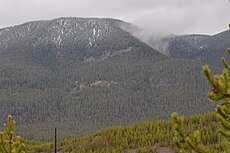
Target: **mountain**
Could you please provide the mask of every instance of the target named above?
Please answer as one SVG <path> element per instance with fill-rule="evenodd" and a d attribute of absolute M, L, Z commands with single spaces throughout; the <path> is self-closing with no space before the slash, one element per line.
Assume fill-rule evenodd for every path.
<path fill-rule="evenodd" d="M 122 25 L 129 24 L 119 20 L 109 19 L 104 19 L 90 18 L 86 19 L 82 18 L 60 18 L 56 19 L 47 21 L 41 21 L 31 22 L 16 26 L 0 30 L 0 49 L 9 54 L 9 52 L 14 52 L 11 54 L 15 54 L 16 50 L 19 55 L 21 53 L 25 60 L 30 59 L 34 62 L 44 65 L 54 65 L 62 63 L 67 63 L 79 61 L 87 61 L 91 60 L 95 58 L 106 58 L 113 55 L 115 52 L 119 53 L 128 51 L 132 48 L 139 47 L 143 47 L 148 48 L 148 46 L 144 44 L 139 41 L 134 37 L 127 32 L 122 29 Z"/>
<path fill-rule="evenodd" d="M 173 35 L 158 39 L 150 39 L 148 43 L 151 46 L 169 57 L 178 58 L 188 58 L 198 60 L 208 64 L 213 65 L 217 67 L 222 67 L 222 63 L 221 63 L 220 59 L 223 55 L 227 60 L 228 58 L 228 54 L 227 56 L 226 48 L 230 48 L 230 30 L 228 30 L 211 36 L 205 35 L 180 35 L 182 36 Z"/>
<path fill-rule="evenodd" d="M 52 140 L 52 132 L 54 127 L 58 128 L 60 133 L 59 138 L 63 139 L 71 137 L 75 135 L 81 135 L 99 129 L 117 125 L 124 125 L 135 122 L 153 119 L 167 119 L 172 112 L 176 111 L 182 114 L 188 115 L 196 113 L 202 113 L 213 109 L 213 107 L 208 101 L 206 97 L 207 85 L 201 72 L 201 67 L 206 63 L 192 59 L 168 57 L 144 43 L 132 35 L 128 29 L 130 24 L 123 21 L 112 19 L 84 18 L 59 18 L 53 20 L 29 22 L 24 24 L 2 29 L 0 31 L 0 111 L 2 114 L 2 118 L 6 118 L 7 114 L 12 114 L 17 121 L 19 134 L 29 139 L 44 140 L 48 141 Z M 190 44 L 190 46 L 196 46 L 200 39 L 207 39 L 202 36 L 198 39 L 192 36 L 183 38 L 183 41 Z"/>
<path fill-rule="evenodd" d="M 179 58 L 190 58 L 194 59 L 196 56 L 200 51 L 199 47 L 200 43 L 201 42 L 209 38 L 211 36 L 205 35 L 198 35 L 192 34 L 194 35 L 172 35 L 165 37 L 156 39 L 154 38 L 150 39 L 149 42 L 150 46 L 151 46 L 156 49 L 168 56 L 170 57 Z"/>
<path fill-rule="evenodd" d="M 103 128 L 119 125 L 124 125 L 139 121 L 155 119 L 167 119 L 172 112 L 176 111 L 182 114 L 189 115 L 202 113 L 213 109 L 211 103 L 206 99 L 207 85 L 201 71 L 201 66 L 204 64 L 191 60 L 175 59 L 163 61 L 155 62 L 151 60 L 151 56 L 145 52 L 136 51 L 135 53 L 130 52 L 125 55 L 121 55 L 114 58 L 92 63 L 87 63 L 75 68 L 61 72 L 63 78 L 71 78 L 60 83 L 60 87 L 53 88 L 31 92 L 24 93 L 24 98 L 20 93 L 16 99 L 20 97 L 21 103 L 16 103 L 24 108 L 22 111 L 13 109 L 15 114 L 12 115 L 18 116 L 19 125 L 24 124 L 18 130 L 21 135 L 27 138 L 42 140 L 51 140 L 52 136 L 47 133 L 52 133 L 53 127 L 58 127 L 60 133 L 59 138 L 63 139 L 77 135 L 81 135 Z M 33 133 L 28 132 L 28 129 L 32 129 Z M 24 121 L 22 116 L 27 117 Z M 34 123 L 28 125 L 27 122 Z M 11 103 L 11 106 L 16 105 Z"/>
<path fill-rule="evenodd" d="M 200 53 L 197 57 L 197 59 L 204 61 L 210 64 L 223 67 L 221 62 L 220 59 L 223 56 L 227 58 L 225 59 L 229 59 L 229 55 L 227 54 L 226 49 L 230 47 L 230 30 L 229 30 L 222 32 L 212 36 L 210 38 L 199 43 L 200 48 L 201 52 Z"/>

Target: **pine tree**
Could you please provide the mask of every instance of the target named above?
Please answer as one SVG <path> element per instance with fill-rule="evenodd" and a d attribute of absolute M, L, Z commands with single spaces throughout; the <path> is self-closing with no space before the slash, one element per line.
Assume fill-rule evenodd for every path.
<path fill-rule="evenodd" d="M 221 147 L 224 152 L 230 152 L 230 79 L 229 75 L 230 67 L 224 57 L 221 58 L 223 64 L 224 64 L 225 68 L 221 74 L 213 75 L 211 75 L 211 71 L 209 67 L 207 65 L 203 66 L 203 71 L 205 75 L 207 80 L 212 88 L 212 89 L 208 94 L 209 99 L 217 104 L 216 109 L 216 114 L 218 119 L 220 123 L 220 130 L 219 130 L 223 138 L 220 142 L 219 146 Z M 220 152 L 221 151 L 217 150 L 214 151 L 204 145 L 201 140 L 201 136 L 200 131 L 195 131 L 193 135 L 191 135 L 185 131 L 184 124 L 184 117 L 178 116 L 178 114 L 173 112 L 172 117 L 173 123 L 173 127 L 175 132 L 174 143 L 177 149 L 181 152 L 188 150 L 192 150 L 196 152 L 201 153 Z M 227 49 L 227 50 L 230 55 L 230 49 Z"/>
<path fill-rule="evenodd" d="M 212 87 L 212 92 L 211 90 L 208 94 L 208 96 L 212 101 L 216 101 L 218 105 L 217 104 L 216 111 L 218 120 L 219 119 L 221 126 L 220 133 L 226 137 L 230 138 L 230 80 L 229 73 L 230 67 L 224 57 L 222 57 L 222 62 L 225 66 L 226 67 L 220 75 L 216 75 L 212 76 L 210 73 L 210 70 L 208 66 L 204 66 L 203 69 L 204 72 L 209 83 Z M 227 48 L 227 50 L 230 55 L 230 47 L 228 50 Z"/>
<path fill-rule="evenodd" d="M 12 120 L 12 116 L 10 114 L 8 117 L 8 121 L 7 125 L 5 122 L 4 127 L 4 131 L 2 132 L 0 132 L 0 153 L 24 153 L 23 148 L 24 150 L 25 146 L 24 144 L 20 142 L 20 136 L 14 137 L 15 132 L 15 128 L 16 122 Z"/>

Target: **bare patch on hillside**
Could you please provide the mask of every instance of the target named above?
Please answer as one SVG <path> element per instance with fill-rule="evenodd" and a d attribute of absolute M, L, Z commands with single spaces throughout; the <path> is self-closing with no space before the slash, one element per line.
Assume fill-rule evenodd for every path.
<path fill-rule="evenodd" d="M 76 88 L 75 86 L 74 90 L 76 90 L 74 91 L 79 90 L 81 91 L 88 88 L 97 87 L 109 87 L 114 84 L 116 85 L 118 83 L 114 81 L 102 80 L 98 80 L 93 82 L 88 82 L 80 83 L 79 81 L 75 81 Z"/>

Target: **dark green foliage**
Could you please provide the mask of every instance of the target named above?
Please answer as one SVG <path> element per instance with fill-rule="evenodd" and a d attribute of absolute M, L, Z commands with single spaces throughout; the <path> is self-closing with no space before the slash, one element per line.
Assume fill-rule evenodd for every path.
<path fill-rule="evenodd" d="M 203 67 L 203 71 L 209 84 L 211 85 L 212 89 L 208 94 L 208 96 L 210 99 L 218 104 L 216 107 L 216 113 L 218 120 L 220 123 L 219 131 L 222 135 L 221 140 L 219 143 L 219 148 L 213 151 L 212 151 L 206 146 L 202 143 L 201 138 L 202 135 L 200 131 L 196 131 L 193 135 L 189 135 L 191 134 L 185 132 L 184 125 L 184 119 L 183 117 L 179 117 L 177 113 L 173 113 L 172 116 L 173 121 L 174 125 L 175 135 L 174 141 L 175 145 L 178 149 L 178 151 L 183 152 L 193 150 L 198 153 L 203 153 L 220 152 L 224 151 L 225 152 L 230 152 L 230 101 L 229 103 L 230 97 L 230 80 L 229 73 L 230 67 L 224 57 L 222 57 L 222 62 L 226 68 L 225 68 L 221 74 L 218 74 L 213 76 L 211 75 L 211 71 L 207 65 Z M 230 49 L 227 49 L 227 50 L 230 55 Z"/>
<path fill-rule="evenodd" d="M 184 59 L 170 59 L 138 40 L 129 33 L 121 28 L 122 21 L 109 19 L 60 18 L 55 20 L 34 22 L 28 23 L 3 30 L 0 39 L 2 43 L 0 53 L 0 109 L 2 120 L 9 114 L 13 115 L 17 121 L 18 125 L 18 133 L 26 138 L 39 140 L 52 141 L 52 128 L 57 127 L 60 132 L 59 136 L 60 140 L 78 135 L 79 136 L 102 128 L 120 125 L 124 125 L 140 121 L 152 119 L 167 119 L 174 110 L 185 115 L 200 113 L 212 110 L 213 106 L 207 102 L 205 95 L 207 88 L 204 79 L 200 73 L 200 69 L 203 63 L 192 60 Z M 95 44 L 89 44 L 89 38 L 92 38 L 93 30 L 101 31 L 100 38 L 95 39 Z M 59 46 L 56 40 L 60 34 L 62 41 Z"/>
<path fill-rule="evenodd" d="M 59 70 L 52 70 L 42 67 L 35 69 L 36 66 L 22 65 L 26 68 L 21 70 L 13 69 L 14 74 L 8 85 L 3 88 L 0 93 L 0 108 L 4 118 L 8 114 L 14 115 L 19 125 L 18 130 L 19 134 L 31 139 L 47 140 L 51 140 L 52 135 L 46 135 L 56 126 L 66 134 L 60 134 L 61 139 L 69 137 L 72 135 L 82 135 L 88 132 L 111 126 L 128 124 L 136 121 L 162 118 L 167 119 L 174 110 L 186 115 L 205 112 L 213 108 L 207 101 L 205 94 L 207 88 L 200 72 L 200 68 L 203 64 L 192 60 L 174 59 L 159 61 L 151 50 L 149 51 L 133 50 L 121 56 L 116 56 L 110 59 L 90 63 L 74 64 Z M 99 81 L 111 81 L 115 82 L 108 86 L 104 85 L 93 86 L 80 89 L 80 86 L 86 84 L 92 84 Z M 34 70 L 34 73 L 25 72 L 30 69 Z M 200 100 L 200 103 L 195 102 Z"/>

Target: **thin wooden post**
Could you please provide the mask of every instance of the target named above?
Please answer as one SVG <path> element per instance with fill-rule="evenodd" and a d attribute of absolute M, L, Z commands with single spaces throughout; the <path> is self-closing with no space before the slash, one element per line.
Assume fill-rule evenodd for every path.
<path fill-rule="evenodd" d="M 55 153 L 57 153 L 57 129 L 55 127 Z"/>

